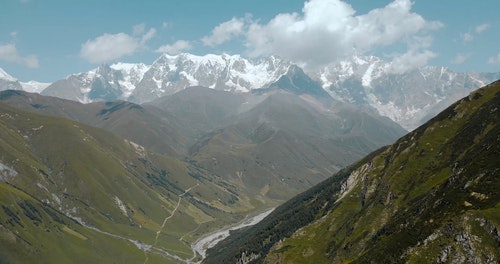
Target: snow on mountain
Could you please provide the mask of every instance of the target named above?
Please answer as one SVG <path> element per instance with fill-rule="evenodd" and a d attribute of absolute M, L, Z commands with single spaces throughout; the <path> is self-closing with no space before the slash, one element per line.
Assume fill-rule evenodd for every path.
<path fill-rule="evenodd" d="M 110 64 L 110 68 L 117 71 L 120 71 L 122 75 L 122 79 L 117 80 L 119 84 L 123 89 L 123 97 L 128 98 L 135 88 L 137 84 L 141 81 L 144 75 L 149 69 L 150 66 L 140 63 L 135 64 L 133 63 L 116 63 L 111 65 Z"/>
<path fill-rule="evenodd" d="M 224 54 L 220 55 L 209 54 L 200 56 L 184 53 L 175 56 L 163 54 L 150 65 L 126 63 L 116 63 L 109 66 L 103 65 L 88 72 L 71 75 L 48 86 L 41 94 L 60 97 L 86 103 L 101 100 L 126 100 L 138 103 L 148 102 L 163 96 L 172 94 L 191 86 L 202 86 L 220 90 L 239 92 L 248 92 L 262 88 L 283 89 L 298 94 L 309 94 L 321 97 L 330 95 L 334 99 L 359 106 L 370 111 L 374 111 L 395 121 L 408 130 L 412 130 L 456 100 L 466 95 L 471 91 L 500 78 L 500 73 L 491 74 L 467 72 L 458 73 L 442 67 L 424 67 L 401 73 L 393 73 L 390 63 L 376 57 L 355 55 L 348 59 L 328 66 L 317 71 L 304 73 L 302 69 L 288 61 L 272 56 L 252 61 L 237 55 Z M 8 83 L 13 88 L 16 83 Z"/>
<path fill-rule="evenodd" d="M 164 54 L 153 63 L 150 68 L 144 75 L 143 79 L 139 82 L 131 96 L 131 99 L 137 102 L 143 102 L 150 101 L 162 96 L 172 94 L 191 86 L 202 86 L 220 90 L 243 92 L 248 92 L 252 90 L 265 87 L 277 80 L 286 73 L 291 63 L 287 62 L 276 57 L 269 57 L 253 62 L 243 58 L 238 55 L 231 55 L 225 54 L 219 55 L 209 54 L 200 56 L 184 53 L 173 56 Z"/>
<path fill-rule="evenodd" d="M 50 85 L 50 83 L 44 83 L 33 81 L 25 82 L 21 82 L 17 79 L 6 72 L 1 68 L 0 69 L 0 91 L 3 90 L 22 90 L 33 93 L 39 93 L 44 89 Z"/>
<path fill-rule="evenodd" d="M 13 77 L 6 72 L 1 68 L 0 69 L 0 79 L 4 79 L 3 80 L 14 82 L 18 80 L 17 79 Z"/>
<path fill-rule="evenodd" d="M 408 130 L 412 130 L 456 100 L 466 95 L 471 91 L 500 78 L 500 74 L 469 73 L 457 73 L 443 67 L 436 67 L 428 66 L 397 74 L 390 72 L 390 64 L 376 57 L 370 56 L 366 57 L 355 55 L 348 60 L 331 65 L 317 72 L 309 74 L 319 81 L 324 89 L 335 99 L 378 111 L 380 115 L 386 116 L 398 123 Z"/>
<path fill-rule="evenodd" d="M 23 89 L 25 91 L 32 93 L 39 93 L 41 92 L 51 84 L 52 83 L 44 83 L 35 81 L 31 80 L 33 81 L 24 82 L 20 82 Z"/>
<path fill-rule="evenodd" d="M 117 63 L 112 65 L 102 65 L 95 69 L 85 72 L 71 75 L 48 86 L 41 94 L 63 98 L 78 101 L 84 103 L 89 103 L 95 101 L 127 100 L 128 98 L 149 68 L 150 67 L 142 63 L 135 64 L 129 63 Z"/>
<path fill-rule="evenodd" d="M 22 90 L 23 88 L 18 80 L 6 72 L 1 68 L 0 69 L 0 91 L 5 90 Z"/>

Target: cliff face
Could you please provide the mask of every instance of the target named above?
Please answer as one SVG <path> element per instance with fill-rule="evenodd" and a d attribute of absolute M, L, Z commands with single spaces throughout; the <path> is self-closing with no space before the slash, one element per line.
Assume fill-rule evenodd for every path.
<path fill-rule="evenodd" d="M 285 203 L 259 224 L 244 232 L 236 234 L 219 246 L 210 251 L 207 263 L 223 262 L 234 263 L 253 256 L 253 261 L 267 263 L 334 263 L 345 262 L 362 263 L 371 262 L 380 263 L 397 262 L 420 263 L 497 263 L 500 259 L 500 180 L 500 168 L 498 162 L 500 151 L 500 82 L 495 82 L 474 92 L 448 108 L 424 125 L 400 139 L 394 144 L 376 152 L 308 191 Z"/>

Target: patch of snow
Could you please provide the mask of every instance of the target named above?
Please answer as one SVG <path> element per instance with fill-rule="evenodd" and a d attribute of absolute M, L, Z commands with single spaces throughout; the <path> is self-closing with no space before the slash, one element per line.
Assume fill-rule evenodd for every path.
<path fill-rule="evenodd" d="M 162 88 L 162 80 L 160 79 L 155 78 L 157 77 L 153 77 L 153 81 L 155 82 L 157 88 L 160 89 Z"/>
<path fill-rule="evenodd" d="M 146 156 L 146 152 L 144 147 L 136 143 L 131 141 L 125 140 L 125 142 L 126 142 L 132 146 L 135 150 L 136 154 L 138 154 L 141 158 L 145 158 Z"/>
<path fill-rule="evenodd" d="M 0 162 L 0 181 L 7 182 L 9 176 L 10 177 L 14 177 L 18 175 L 17 171 L 14 169 Z"/>
<path fill-rule="evenodd" d="M 375 65 L 376 64 L 371 64 L 365 72 L 363 76 L 362 77 L 362 85 L 365 87 L 370 87 L 371 85 L 372 79 L 372 75 Z"/>
<path fill-rule="evenodd" d="M 55 201 L 60 207 L 62 203 L 60 198 L 56 195 L 53 193 L 51 195 L 54 201 Z"/>
<path fill-rule="evenodd" d="M 28 81 L 30 82 L 20 82 L 21 85 L 24 91 L 32 93 L 39 93 L 41 92 L 51 84 L 52 83 L 45 83 L 33 81 Z"/>
<path fill-rule="evenodd" d="M 49 190 L 43 185 L 39 182 L 37 183 L 37 187 L 39 187 L 41 189 L 46 190 L 44 191 L 49 192 Z"/>
<path fill-rule="evenodd" d="M 320 76 L 320 80 L 322 84 L 323 89 L 327 89 L 334 83 L 330 81 L 327 77 L 326 73 L 324 72 L 322 72 Z"/>
<path fill-rule="evenodd" d="M 137 84 L 143 79 L 144 75 L 151 67 L 142 63 L 122 63 L 120 62 L 110 65 L 111 69 L 119 71 L 122 73 L 123 79 L 118 81 L 119 85 L 123 88 L 123 97 L 128 98 L 135 89 Z"/>
<path fill-rule="evenodd" d="M 193 76 L 189 74 L 185 71 L 181 71 L 179 74 L 185 77 L 189 83 L 191 87 L 192 86 L 197 86 L 199 84 L 197 79 L 193 77 Z"/>
<path fill-rule="evenodd" d="M 125 216 L 127 216 L 127 211 L 125 206 L 121 200 L 116 196 L 115 195 L 114 200 L 115 202 L 124 215 Z"/>

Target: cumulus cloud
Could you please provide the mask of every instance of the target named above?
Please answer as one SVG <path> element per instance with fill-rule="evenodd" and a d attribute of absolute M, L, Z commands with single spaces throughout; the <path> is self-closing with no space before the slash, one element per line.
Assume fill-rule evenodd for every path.
<path fill-rule="evenodd" d="M 493 64 L 500 64 L 500 53 L 499 53 L 495 56 L 493 56 L 489 58 L 488 63 Z"/>
<path fill-rule="evenodd" d="M 15 44 L 0 44 L 0 60 L 3 61 L 15 63 L 24 65 L 30 68 L 35 68 L 39 67 L 39 63 L 37 58 L 35 55 L 31 55 L 23 56 L 19 53 Z"/>
<path fill-rule="evenodd" d="M 164 45 L 157 49 L 156 52 L 161 53 L 165 53 L 174 55 L 182 52 L 185 51 L 192 49 L 192 44 L 188 41 L 183 40 L 179 40 L 170 45 Z"/>
<path fill-rule="evenodd" d="M 213 29 L 210 36 L 206 36 L 202 38 L 203 44 L 207 46 L 214 46 L 219 45 L 239 35 L 243 34 L 245 24 L 244 19 L 240 18 L 232 18 L 232 19 L 223 23 L 219 25 Z"/>
<path fill-rule="evenodd" d="M 140 24 L 133 27 L 133 34 L 132 36 L 125 33 L 109 34 L 106 33 L 94 39 L 86 41 L 81 47 L 80 56 L 89 62 L 95 64 L 105 63 L 134 53 L 145 46 L 146 42 L 150 40 L 155 34 L 156 30 L 152 28 L 146 32 L 146 28 L 144 24 Z"/>
<path fill-rule="evenodd" d="M 247 53 L 251 56 L 279 55 L 307 67 L 321 66 L 335 62 L 352 54 L 354 48 L 358 54 L 361 54 L 392 45 L 403 44 L 414 45 L 410 42 L 415 40 L 414 36 L 423 36 L 442 27 L 440 22 L 426 20 L 420 15 L 411 11 L 412 5 L 411 0 L 396 0 L 384 7 L 372 10 L 366 14 L 356 15 L 356 11 L 347 3 L 340 0 L 310 0 L 305 3 L 301 13 L 285 13 L 279 14 L 265 24 L 258 21 L 235 19 L 225 22 L 214 28 L 212 35 L 205 40 L 206 44 L 216 45 L 238 35 L 243 29 L 246 42 Z M 408 52 L 402 55 L 401 62 L 413 58 L 421 62 L 436 55 L 432 52 L 427 50 L 420 50 L 408 47 Z M 242 21 L 248 23 L 248 25 L 242 25 Z M 233 28 L 232 32 L 226 28 Z"/>

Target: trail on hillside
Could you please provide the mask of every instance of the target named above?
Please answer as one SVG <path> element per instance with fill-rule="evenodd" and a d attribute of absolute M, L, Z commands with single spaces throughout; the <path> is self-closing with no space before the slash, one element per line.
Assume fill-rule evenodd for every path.
<path fill-rule="evenodd" d="M 158 241 L 159 236 L 163 230 L 168 220 L 172 218 L 175 214 L 175 213 L 178 209 L 182 200 L 182 197 L 185 195 L 194 188 L 200 185 L 199 184 L 198 182 L 197 184 L 192 186 L 185 190 L 185 192 L 179 195 L 178 194 L 178 199 L 177 203 L 175 207 L 172 211 L 170 215 L 165 218 L 160 228 L 156 233 L 156 234 L 155 240 L 151 247 L 155 247 Z M 144 264 L 148 264 L 147 263 L 149 259 L 147 252 L 145 252 L 145 259 Z M 188 261 L 181 259 L 180 258 L 176 256 L 176 259 L 188 263 Z"/>

